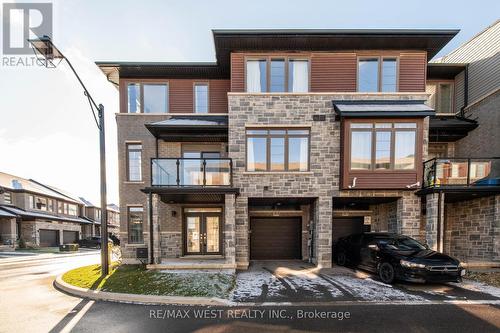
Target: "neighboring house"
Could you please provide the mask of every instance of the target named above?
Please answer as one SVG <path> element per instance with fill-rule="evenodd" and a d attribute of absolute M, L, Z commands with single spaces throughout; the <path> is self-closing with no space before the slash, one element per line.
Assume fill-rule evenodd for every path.
<path fill-rule="evenodd" d="M 429 158 L 436 158 L 426 163 L 425 188 L 419 193 L 424 194 L 432 213 L 427 215 L 427 229 L 438 235 L 438 248 L 467 261 L 500 261 L 500 197 L 498 193 L 500 174 L 500 19 L 464 44 L 448 54 L 429 63 L 427 73 L 431 105 L 436 108 L 436 116 L 430 119 Z"/>
<path fill-rule="evenodd" d="M 96 236 L 100 236 L 101 230 L 101 208 L 95 205 L 91 202 L 82 197 L 79 198 L 85 205 L 83 217 L 88 220 L 93 224 L 84 227 L 84 237 Z M 119 207 L 114 204 L 109 204 L 107 209 L 108 217 L 107 215 L 108 223 L 108 234 L 112 234 L 119 235 Z"/>
<path fill-rule="evenodd" d="M 0 172 L 0 242 L 5 245 L 15 246 L 17 240 L 21 238 L 29 245 L 46 247 L 51 246 L 57 246 L 64 243 L 73 243 L 81 239 L 82 226 L 89 224 L 90 222 L 80 217 L 83 209 L 83 203 L 52 188 L 35 181 Z"/>
<path fill-rule="evenodd" d="M 120 111 L 116 114 L 118 133 L 120 216 L 122 254 L 126 263 L 137 262 L 147 249 L 149 262 L 163 267 L 183 261 L 187 265 L 202 267 L 247 268 L 251 260 L 269 260 L 294 259 L 309 260 L 322 267 L 331 267 L 333 258 L 332 243 L 340 237 L 365 230 L 397 232 L 427 241 L 432 248 L 441 249 L 443 231 L 438 232 L 439 215 L 434 192 L 422 189 L 425 162 L 429 154 L 429 117 L 436 114 L 429 106 L 426 77 L 428 61 L 457 34 L 458 30 L 214 30 L 216 63 L 153 63 L 97 62 L 102 71 L 120 90 Z M 486 184 L 480 188 L 466 187 L 472 195 L 490 195 L 494 203 L 493 218 L 500 219 L 499 186 Z M 461 237 L 475 237 L 470 227 L 457 230 Z M 490 242 L 497 244 L 500 239 L 492 235 Z M 471 221 L 476 228 L 490 228 Z M 484 259 L 500 260 L 498 254 Z M 456 254 L 452 243 L 449 252 Z"/>

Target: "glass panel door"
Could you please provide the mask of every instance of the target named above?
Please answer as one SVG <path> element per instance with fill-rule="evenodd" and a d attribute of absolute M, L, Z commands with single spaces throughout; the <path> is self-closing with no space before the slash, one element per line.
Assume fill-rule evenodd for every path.
<path fill-rule="evenodd" d="M 201 253 L 201 246 L 202 242 L 201 238 L 201 215 L 196 215 L 195 214 L 186 216 L 186 251 L 188 254 Z"/>
<path fill-rule="evenodd" d="M 204 215 L 205 233 L 204 237 L 205 241 L 205 247 L 204 249 L 207 254 L 220 253 L 220 215 Z"/>

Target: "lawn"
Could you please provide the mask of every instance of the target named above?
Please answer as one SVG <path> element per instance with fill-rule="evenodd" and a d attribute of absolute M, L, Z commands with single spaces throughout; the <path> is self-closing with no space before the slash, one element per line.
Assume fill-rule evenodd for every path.
<path fill-rule="evenodd" d="M 466 277 L 467 278 L 476 281 L 480 282 L 496 287 L 500 288 L 500 272 L 467 272 Z"/>
<path fill-rule="evenodd" d="M 100 276 L 100 265 L 91 265 L 78 268 L 65 273 L 62 278 L 65 282 L 79 287 L 111 292 L 124 293 L 156 295 L 183 296 L 193 296 L 216 297 L 226 298 L 235 286 L 235 277 L 233 274 L 201 272 L 171 273 L 165 271 L 147 270 L 142 265 L 124 265 L 112 267 L 110 274 L 104 280 Z"/>

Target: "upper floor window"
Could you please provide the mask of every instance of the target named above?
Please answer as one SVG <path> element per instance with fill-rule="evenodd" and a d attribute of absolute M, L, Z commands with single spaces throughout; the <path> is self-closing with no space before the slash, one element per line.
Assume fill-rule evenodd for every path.
<path fill-rule="evenodd" d="M 262 129 L 247 129 L 247 171 L 307 171 L 309 168 L 309 129 Z"/>
<path fill-rule="evenodd" d="M 127 154 L 127 181 L 142 181 L 142 165 L 141 167 L 142 159 L 142 144 L 126 144 Z"/>
<path fill-rule="evenodd" d="M 4 195 L 4 202 L 7 204 L 12 204 L 12 194 L 9 192 L 5 192 Z"/>
<path fill-rule="evenodd" d="M 35 207 L 33 207 L 33 208 L 46 211 L 47 209 L 47 198 L 40 197 L 36 196 L 35 199 Z"/>
<path fill-rule="evenodd" d="M 409 122 L 407 123 L 400 122 L 394 123 L 385 122 L 367 123 L 357 123 L 350 123 L 350 170 L 415 170 L 415 164 L 417 124 Z"/>
<path fill-rule="evenodd" d="M 246 92 L 309 92 L 309 61 L 305 59 L 285 57 L 265 57 L 261 59 L 248 59 L 246 62 Z"/>
<path fill-rule="evenodd" d="M 160 83 L 129 83 L 127 87 L 128 101 L 128 113 L 164 113 L 168 112 L 168 85 Z"/>
<path fill-rule="evenodd" d="M 208 113 L 209 103 L 208 88 L 208 84 L 206 83 L 196 83 L 194 86 L 194 109 L 195 113 Z"/>
<path fill-rule="evenodd" d="M 452 105 L 453 105 L 452 101 L 453 95 L 452 84 L 450 83 L 439 83 L 437 89 L 437 100 L 436 111 L 439 113 L 446 113 L 448 114 L 453 113 Z"/>
<path fill-rule="evenodd" d="M 391 57 L 364 57 L 358 59 L 358 69 L 357 88 L 358 92 L 397 92 L 397 58 Z"/>

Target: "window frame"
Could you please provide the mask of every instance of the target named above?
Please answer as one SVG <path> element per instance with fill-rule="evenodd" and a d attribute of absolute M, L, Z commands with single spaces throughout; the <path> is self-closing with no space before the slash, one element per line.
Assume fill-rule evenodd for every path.
<path fill-rule="evenodd" d="M 126 166 L 126 181 L 129 182 L 133 182 L 138 183 L 143 182 L 144 177 L 143 176 L 143 165 L 142 167 L 143 157 L 142 155 L 143 151 L 143 146 L 142 142 L 126 142 L 125 144 L 125 148 L 126 162 L 125 160 Z M 140 162 L 141 170 L 140 175 L 140 179 L 138 180 L 131 180 L 130 177 L 130 157 L 129 153 L 132 151 L 128 147 L 134 145 L 140 145 L 142 149 L 133 149 L 133 151 L 140 151 L 141 155 Z"/>
<path fill-rule="evenodd" d="M 311 93 L 311 56 L 302 54 L 293 55 L 287 54 L 261 54 L 259 55 L 246 55 L 244 58 L 244 64 L 243 68 L 244 74 L 244 91 L 247 93 L 257 94 L 262 93 L 287 94 L 307 93 Z M 251 61 L 266 60 L 266 91 L 256 92 L 247 92 L 247 61 Z M 308 90 L 305 92 L 295 92 L 289 91 L 289 60 L 300 60 L 307 61 L 308 75 Z M 271 60 L 279 60 L 284 59 L 284 75 L 285 73 L 284 82 L 285 91 L 281 92 L 270 92 L 271 76 Z"/>
<path fill-rule="evenodd" d="M 311 135 L 311 128 L 306 126 L 302 127 L 245 127 L 245 172 L 249 172 L 266 173 L 270 172 L 275 173 L 280 173 L 287 172 L 285 173 L 309 172 L 310 170 Z M 294 138 L 308 138 L 307 161 L 307 170 L 289 170 L 289 137 Z M 253 138 L 266 138 L 266 170 L 248 170 L 248 137 Z M 284 138 L 284 170 L 271 170 L 271 138 Z M 248 130 L 264 130 L 268 131 L 267 134 L 247 134 Z M 295 134 L 289 135 L 288 132 L 294 130 L 307 130 L 309 134 Z M 272 134 L 269 132 L 274 130 L 278 130 L 285 131 L 285 134 Z"/>
<path fill-rule="evenodd" d="M 12 193 L 10 192 L 4 192 L 4 203 L 8 204 L 12 204 L 13 200 L 12 199 Z"/>
<path fill-rule="evenodd" d="M 124 95 L 125 97 L 123 101 L 125 108 L 125 113 L 130 114 L 157 114 L 155 115 L 162 114 L 170 114 L 170 80 L 157 80 L 151 79 L 153 80 L 126 80 L 124 83 Z M 144 85 L 166 85 L 166 102 L 165 100 L 166 107 L 166 111 L 164 112 L 144 113 Z M 129 100 L 129 93 L 128 86 L 131 84 L 135 84 L 139 85 L 140 101 L 140 107 L 138 112 L 134 113 L 129 112 L 128 102 Z"/>
<path fill-rule="evenodd" d="M 196 81 L 194 82 L 193 83 L 193 114 L 209 114 L 210 112 L 210 85 L 209 81 Z M 196 109 L 196 87 L 198 86 L 206 86 L 207 88 L 207 112 L 205 113 L 198 113 Z"/>
<path fill-rule="evenodd" d="M 127 205 L 126 209 L 127 213 L 127 217 L 126 215 L 127 221 L 127 235 L 128 243 L 131 244 L 144 244 L 144 234 L 145 216 L 145 212 L 144 207 L 145 206 L 137 204 L 139 205 Z M 131 239 L 131 229 L 130 216 L 130 212 L 132 208 L 141 208 L 142 210 L 142 234 L 141 238 L 139 242 L 133 241 Z"/>
<path fill-rule="evenodd" d="M 366 54 L 368 55 L 361 55 L 357 56 L 356 65 L 356 92 L 363 93 L 387 93 L 387 94 L 400 92 L 399 91 L 400 64 L 400 55 L 372 55 Z M 359 64 L 360 60 L 369 59 L 373 59 L 376 58 L 378 62 L 377 91 L 370 92 L 360 91 L 359 86 Z M 396 59 L 396 88 L 394 92 L 383 92 L 382 89 L 383 67 L 383 63 L 384 59 Z"/>
<path fill-rule="evenodd" d="M 345 156 L 343 158 L 344 170 L 350 174 L 363 173 L 419 173 L 422 153 L 422 139 L 422 119 L 351 119 L 343 124 L 345 129 L 344 134 L 347 141 Z M 369 169 L 352 169 L 352 162 L 351 158 L 352 150 L 352 133 L 351 124 L 368 123 L 373 124 L 372 128 L 355 128 L 354 131 L 367 132 L 371 132 L 371 163 Z M 415 139 L 414 154 L 415 158 L 414 163 L 414 168 L 410 169 L 395 169 L 395 133 L 400 131 L 411 132 L 415 132 Z M 376 133 L 379 132 L 390 131 L 391 133 L 390 160 L 390 169 L 376 169 Z M 394 125 L 399 123 L 412 123 L 416 124 L 416 128 L 396 128 Z M 377 128 L 374 126 L 378 123 L 391 123 L 391 128 Z"/>
<path fill-rule="evenodd" d="M 435 104 L 436 110 L 440 112 L 435 112 L 438 114 L 449 115 L 453 115 L 456 113 L 455 110 L 454 100 L 455 100 L 454 96 L 455 96 L 454 82 L 452 81 L 437 81 L 436 83 Z M 450 86 L 450 112 L 444 112 L 442 111 L 441 102 L 441 94 L 442 94 L 441 90 L 443 85 L 447 85 Z"/>

